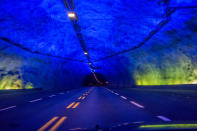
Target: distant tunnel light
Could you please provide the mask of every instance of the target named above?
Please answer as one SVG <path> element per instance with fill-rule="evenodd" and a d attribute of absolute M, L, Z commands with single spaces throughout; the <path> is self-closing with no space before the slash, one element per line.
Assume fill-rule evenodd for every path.
<path fill-rule="evenodd" d="M 86 52 L 83 53 L 86 55 L 88 55 L 88 53 Z"/>
<path fill-rule="evenodd" d="M 75 12 L 68 12 L 68 17 L 74 19 L 72 18 L 76 18 L 76 16 Z"/>

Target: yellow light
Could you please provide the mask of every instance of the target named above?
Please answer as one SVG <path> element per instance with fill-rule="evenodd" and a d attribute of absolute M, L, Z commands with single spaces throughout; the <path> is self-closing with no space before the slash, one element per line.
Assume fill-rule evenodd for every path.
<path fill-rule="evenodd" d="M 164 129 L 186 129 L 191 128 L 189 129 L 193 128 L 192 129 L 194 128 L 197 129 L 197 124 L 161 124 L 159 125 L 141 125 L 140 128 L 146 128 L 159 129 L 163 128 Z"/>
<path fill-rule="evenodd" d="M 86 52 L 83 53 L 86 55 L 88 55 L 88 53 Z"/>
<path fill-rule="evenodd" d="M 68 17 L 71 18 L 76 18 L 76 14 L 73 12 L 68 12 Z"/>

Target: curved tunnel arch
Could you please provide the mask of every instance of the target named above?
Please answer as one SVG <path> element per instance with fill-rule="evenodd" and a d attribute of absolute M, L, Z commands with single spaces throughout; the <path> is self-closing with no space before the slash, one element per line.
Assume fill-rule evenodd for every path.
<path fill-rule="evenodd" d="M 169 56 L 161 60 L 158 55 L 164 57 L 169 54 L 178 59 L 188 60 L 184 62 L 170 61 L 164 66 L 155 63 L 156 67 L 160 71 L 165 69 L 170 70 L 174 69 L 179 71 L 174 72 L 174 76 L 170 74 L 169 76 L 175 79 L 179 79 L 176 75 L 188 74 L 178 80 L 181 81 L 188 75 L 188 79 L 183 83 L 196 83 L 197 70 L 196 61 L 196 27 L 196 9 L 180 9 L 175 12 L 168 18 L 169 22 L 155 35 L 148 42 L 138 49 L 98 61 L 95 60 L 106 57 L 125 50 L 134 48 L 146 38 L 142 36 L 148 36 L 154 34 L 153 31 L 164 18 L 159 16 L 163 15 L 164 7 L 155 2 L 151 1 L 136 0 L 135 4 L 131 3 L 125 5 L 123 1 L 112 2 L 104 2 L 100 3 L 102 8 L 91 9 L 98 1 L 93 2 L 76 0 L 76 12 L 79 17 L 79 23 L 83 32 L 84 40 L 90 55 L 88 59 L 92 60 L 94 66 L 99 66 L 102 68 L 95 70 L 105 76 L 108 81 L 117 85 L 133 85 L 138 84 L 134 74 L 139 71 L 136 66 L 140 63 L 143 68 L 145 66 L 139 57 L 143 57 L 143 59 L 156 59 L 162 63 L 165 63 Z M 65 12 L 65 8 L 60 1 L 37 1 L 30 3 L 24 0 L 20 1 L 3 1 L 0 14 L 0 26 L 3 30 L 0 31 L 0 38 L 8 38 L 6 39 L 0 39 L 0 45 L 1 53 L 7 55 L 1 55 L 1 58 L 8 56 L 12 64 L 7 67 L 8 60 L 5 58 L 0 67 L 1 81 L 9 71 L 16 72 L 15 70 L 20 70 L 20 80 L 22 86 L 29 82 L 33 84 L 36 89 L 40 87 L 47 88 L 53 85 L 53 88 L 72 87 L 79 87 L 83 82 L 82 77 L 91 72 L 90 67 L 78 40 L 76 34 L 70 21 Z M 54 6 L 62 7 L 54 13 L 64 15 L 65 24 L 49 16 L 51 12 L 49 6 L 52 2 Z M 143 11 L 137 12 L 143 16 L 149 15 L 152 17 L 139 17 L 132 11 L 139 7 L 143 8 Z M 63 58 L 71 58 L 82 62 L 76 62 L 65 60 Z M 150 65 L 149 66 L 151 74 L 154 74 L 155 67 Z M 37 9 L 33 14 L 26 6 L 23 6 L 28 4 L 31 9 Z M 150 57 L 141 56 L 140 50 L 146 53 Z M 114 10 L 110 10 L 109 3 L 114 6 Z M 9 41 L 13 44 L 21 49 L 9 45 Z M 30 52 L 34 52 L 33 54 L 20 50 L 24 49 Z M 178 68 L 168 68 L 174 64 Z M 82 8 L 84 3 L 88 5 L 87 8 Z M 178 47 L 182 49 L 182 52 L 177 52 Z M 168 79 L 164 72 L 161 76 Z M 186 69 L 185 62 L 190 66 Z M 124 9 L 123 12 L 118 11 L 120 8 Z M 100 16 L 109 16 L 109 18 L 104 18 Z M 99 11 L 102 15 L 96 15 Z M 140 80 L 144 79 L 142 74 Z M 119 23 L 113 24 L 116 20 Z M 82 12 L 88 12 L 86 15 Z M 186 57 L 181 54 L 187 54 Z M 182 68 L 178 66 L 182 64 Z M 41 4 L 43 6 L 36 6 Z M 101 9 L 109 9 L 109 10 L 103 10 Z M 94 17 L 96 19 L 89 19 Z M 154 52 L 161 52 L 157 54 Z M 168 70 L 166 73 L 170 73 Z M 183 57 L 178 58 L 177 56 Z M 149 5 L 148 7 L 145 3 Z M 176 72 L 181 72 L 180 74 Z M 162 84 L 158 82 L 157 84 Z"/>
<path fill-rule="evenodd" d="M 83 86 L 94 86 L 92 87 L 99 86 L 106 86 L 108 82 L 105 76 L 102 74 L 98 72 L 95 72 L 96 78 L 95 77 L 93 73 L 90 73 L 85 76 L 83 80 Z"/>

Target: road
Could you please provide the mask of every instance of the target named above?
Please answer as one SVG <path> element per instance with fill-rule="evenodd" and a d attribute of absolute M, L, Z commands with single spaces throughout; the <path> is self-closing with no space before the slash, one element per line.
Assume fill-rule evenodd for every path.
<path fill-rule="evenodd" d="M 5 131 L 11 130 L 18 131 L 26 130 L 31 131 L 43 131 L 48 130 L 52 131 L 57 130 L 63 131 L 67 130 L 88 129 L 95 129 L 96 125 L 102 128 L 108 128 L 117 127 L 123 125 L 161 122 L 184 121 L 197 121 L 197 112 L 196 114 L 197 106 L 197 102 L 191 98 L 196 98 L 196 95 L 188 95 L 183 94 L 159 92 L 130 89 L 110 89 L 103 87 L 88 87 L 67 91 L 57 92 L 32 93 L 28 94 L 26 93 L 18 95 L 17 94 L 13 95 L 7 94 L 0 96 L 0 130 Z"/>

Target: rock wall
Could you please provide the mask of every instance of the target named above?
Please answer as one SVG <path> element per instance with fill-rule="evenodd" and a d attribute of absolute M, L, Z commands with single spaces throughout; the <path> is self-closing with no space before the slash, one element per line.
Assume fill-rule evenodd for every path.
<path fill-rule="evenodd" d="M 133 85 L 164 85 L 187 84 L 197 84 L 197 8 L 181 8 L 195 4 L 193 1 L 174 1 L 175 3 L 170 3 L 170 6 L 182 6 L 170 15 L 168 20 L 164 26 L 158 29 L 158 32 L 146 41 L 146 39 L 150 37 L 154 30 L 160 27 L 161 23 L 166 20 L 166 7 L 162 1 L 158 0 L 126 0 L 91 0 L 74 0 L 75 4 L 75 11 L 78 16 L 80 26 L 88 53 L 96 72 L 101 73 L 105 76 L 109 83 L 118 86 L 130 87 Z M 56 88 L 54 89 L 76 88 L 81 86 L 83 80 L 90 71 L 87 61 L 78 39 L 71 23 L 67 15 L 67 11 L 63 4 L 63 0 L 32 0 L 28 1 L 22 0 L 17 0 L 13 1 L 1 0 L 0 5 L 0 89 L 42 88 L 47 89 Z M 144 45 L 134 50 L 130 50 L 135 47 L 144 42 Z"/>
<path fill-rule="evenodd" d="M 29 89 L 33 88 L 52 89 L 52 88 L 60 90 L 76 88 L 78 88 L 82 86 L 82 80 L 85 75 L 88 71 L 85 64 L 77 62 L 70 62 L 66 60 L 60 60 L 60 59 L 37 55 L 30 53 L 24 51 L 15 47 L 8 47 L 8 48 L 0 53 L 0 89 Z"/>

